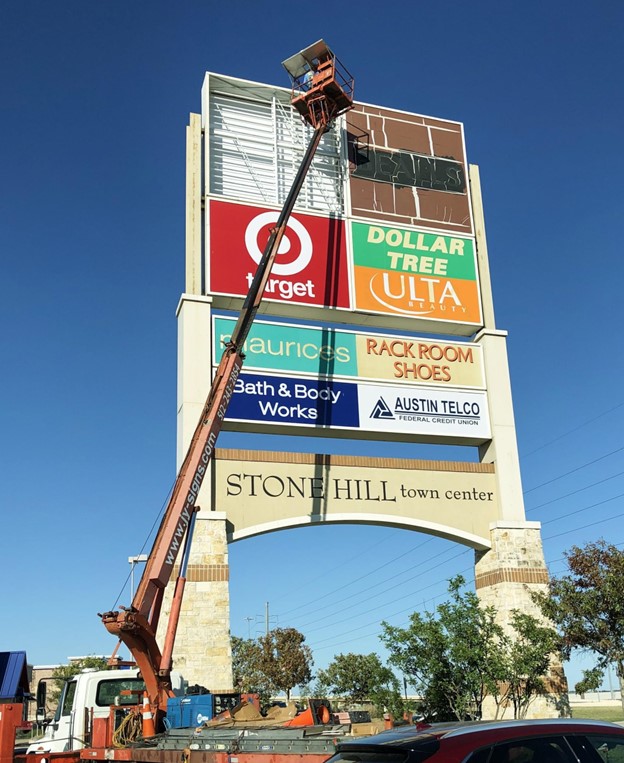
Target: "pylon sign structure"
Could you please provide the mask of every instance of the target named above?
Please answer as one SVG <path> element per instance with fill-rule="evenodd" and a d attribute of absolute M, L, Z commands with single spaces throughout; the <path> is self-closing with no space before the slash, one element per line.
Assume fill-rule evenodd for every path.
<path fill-rule="evenodd" d="M 265 310 L 274 314 L 403 328 L 408 318 L 411 330 L 471 336 L 483 325 L 473 220 L 462 124 L 358 104 L 325 136 L 307 180 L 267 290 Z M 213 295 L 215 306 L 235 307 L 246 293 L 264 243 L 303 152 L 307 128 L 288 104 L 289 94 L 264 86 L 265 102 L 247 97 L 255 86 L 207 74 L 204 90 L 204 124 L 208 124 L 206 246 L 205 255 L 206 293 Z"/>
<path fill-rule="evenodd" d="M 262 532 L 317 523 L 358 521 L 411 528 L 453 539 L 476 549 L 475 584 L 482 601 L 496 606 L 505 624 L 512 609 L 535 612 L 529 592 L 548 583 L 538 524 L 525 518 L 504 332 L 495 326 L 478 168 L 468 164 L 462 123 L 357 102 L 323 137 L 284 235 L 257 319 L 245 342 L 246 361 L 228 410 L 226 428 L 238 431 L 309 435 L 373 440 L 472 446 L 479 458 L 463 463 L 325 456 L 312 463 L 304 454 L 232 451 L 217 453 L 211 483 L 204 484 L 197 532 L 201 535 L 202 516 L 211 538 L 189 565 L 187 581 L 213 585 L 213 600 L 227 598 L 227 543 Z M 192 115 L 187 134 L 187 217 L 186 288 L 179 305 L 178 460 L 182 456 L 203 404 L 212 374 L 308 142 L 310 129 L 291 105 L 289 90 L 208 72 L 202 88 L 202 115 Z M 214 648 L 195 680 L 208 686 L 227 686 L 227 672 L 214 675 Z M 196 647 L 178 636 L 178 648 L 189 660 Z M 424 494 L 420 511 L 410 496 Z M 199 611 L 191 593 L 185 605 Z"/>
<path fill-rule="evenodd" d="M 324 137 L 294 211 L 267 286 L 261 311 L 272 316 L 294 318 L 305 332 L 306 321 L 327 321 L 327 325 L 352 324 L 471 338 L 485 325 L 473 211 L 462 124 L 358 103 Z M 198 215 L 205 245 L 194 248 L 194 292 L 211 297 L 213 309 L 237 309 L 248 291 L 257 262 L 306 145 L 309 129 L 290 105 L 290 92 L 208 73 L 203 87 L 204 184 L 201 196 L 205 212 Z M 484 384 L 469 392 L 458 390 L 450 380 L 448 363 L 437 363 L 420 348 L 418 356 L 390 337 L 388 343 L 366 349 L 369 357 L 382 354 L 396 362 L 395 375 L 375 387 L 365 381 L 337 382 L 339 358 L 330 366 L 319 352 L 315 379 L 301 379 L 296 372 L 251 374 L 244 371 L 228 412 L 228 426 L 246 430 L 348 437 L 391 438 L 479 445 L 491 439 L 492 431 Z M 421 382 L 441 389 L 421 391 Z M 214 343 L 214 363 L 218 362 L 219 344 Z M 401 377 L 401 388 L 392 386 Z"/>

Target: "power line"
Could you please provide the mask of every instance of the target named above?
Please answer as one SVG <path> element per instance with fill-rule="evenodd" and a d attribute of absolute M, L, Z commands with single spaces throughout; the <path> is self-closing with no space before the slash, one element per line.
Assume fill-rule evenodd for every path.
<path fill-rule="evenodd" d="M 373 632 L 359 635 L 354 637 L 351 634 L 355 633 L 361 630 L 362 627 L 372 626 L 374 623 L 369 623 L 354 629 L 340 633 L 326 639 L 323 639 L 314 643 L 314 650 L 323 649 L 323 644 L 329 642 L 328 646 L 334 647 L 341 646 L 342 643 L 350 643 L 380 636 L 382 632 L 378 629 Z M 549 566 L 560 561 L 566 561 L 563 557 L 546 563 Z M 343 637 L 350 636 L 349 641 L 347 642 L 337 642 L 336 639 Z M 435 601 L 441 597 L 441 594 L 428 600 L 423 604 Z M 391 618 L 410 610 L 402 610 L 389 616 Z M 619 547 L 624 546 L 624 542 L 613 544 L 614 545 Z M 429 585 L 427 588 L 433 587 L 439 583 L 437 583 Z M 584 528 L 575 528 L 579 530 Z M 468 569 L 464 571 L 468 572 Z"/>
<path fill-rule="evenodd" d="M 552 483 L 581 470 L 602 460 L 624 450 L 624 446 L 622 446 L 593 460 L 579 466 L 569 471 L 531 488 L 522 492 L 524 495 Z"/>
<path fill-rule="evenodd" d="M 615 474 L 587 485 L 571 492 L 545 502 L 529 509 L 527 509 L 527 513 L 531 512 L 543 507 L 564 499 L 588 489 L 604 483 L 624 474 L 624 470 Z"/>
<path fill-rule="evenodd" d="M 333 596 L 338 592 L 360 582 L 364 578 L 377 573 L 391 564 L 395 564 L 400 559 L 408 555 L 432 540 L 430 538 L 406 552 L 381 565 L 355 580 L 346 583 L 310 601 L 303 603 L 292 609 L 286 611 L 282 616 L 290 615 L 303 609 L 309 610 L 310 606 Z M 538 489 L 579 471 L 623 450 L 623 447 L 602 455 L 597 458 L 576 467 L 552 479 L 524 491 L 525 496 Z M 619 472 L 614 475 L 553 499 L 537 506 L 527 509 L 527 513 L 535 511 L 540 508 L 613 479 L 624 472 Z M 548 445 L 560 440 L 599 418 L 622 407 L 624 403 L 621 403 L 556 438 L 542 446 L 536 449 L 532 453 L 539 451 Z M 571 513 L 545 521 L 543 524 L 547 524 L 567 518 L 573 514 L 580 513 L 615 499 L 611 498 L 583 508 Z M 379 545 L 377 542 L 359 552 L 348 560 L 338 565 L 333 570 L 339 569 L 355 560 L 366 556 L 367 552 L 373 548 L 377 549 Z M 578 528 L 574 528 L 562 533 L 544 538 L 546 540 L 573 532 L 580 529 L 598 524 L 603 521 L 609 521 L 617 517 L 610 517 Z M 382 580 L 375 584 L 373 588 L 380 586 L 403 575 L 408 574 L 411 570 L 405 570 Z M 352 598 L 361 595 L 362 591 L 357 591 L 346 598 Z M 313 608 L 310 617 L 319 612 L 319 608 Z M 331 613 L 321 618 L 325 620 L 332 617 Z M 353 610 L 357 603 L 348 608 Z M 438 585 L 440 581 L 431 585 Z M 424 561 L 419 566 L 428 562 Z M 392 539 L 387 537 L 386 541 Z M 385 601 L 384 606 L 389 602 Z"/>
<path fill-rule="evenodd" d="M 576 511 L 549 520 L 541 524 L 548 524 L 566 519 L 574 514 L 581 513 L 597 506 L 607 503 L 620 497 L 624 496 L 623 494 L 590 505 Z M 597 524 L 599 524 L 603 521 L 608 521 L 617 517 L 614 516 L 609 518 L 585 525 L 580 527 L 572 528 L 563 533 L 556 535 L 544 537 L 543 540 L 547 540 L 556 537 L 560 535 L 568 534 L 577 530 Z M 457 554 L 449 559 L 446 559 L 441 563 L 429 568 L 431 569 L 435 569 L 443 564 L 445 564 L 460 556 L 468 550 L 464 548 Z M 382 585 L 384 585 L 391 580 L 397 577 L 398 575 L 405 574 L 411 570 L 406 570 L 401 573 L 397 573 L 397 575 L 394 575 L 389 578 L 385 578 L 377 583 L 375 587 Z M 382 607 L 387 607 L 388 605 L 406 598 L 406 596 L 402 596 L 397 598 L 387 601 L 389 600 L 384 601 Z M 320 610 L 316 608 L 311 611 L 305 614 L 310 617 L 315 618 L 315 622 L 320 621 L 316 613 Z M 442 583 L 445 580 L 442 578 L 435 581 L 425 588 L 420 590 L 426 590 Z M 380 566 L 376 571 L 385 567 L 397 560 L 405 555 L 411 552 L 405 552 L 405 553 L 385 564 Z M 422 561 L 418 566 L 421 566 L 428 563 L 432 560 L 430 558 Z M 374 611 L 381 607 L 373 607 L 372 609 L 366 610 L 363 614 Z M 321 619 L 326 620 L 336 613 L 331 613 L 321 618 Z M 463 571 L 464 572 L 470 572 L 474 573 L 474 566 Z M 331 623 L 332 626 L 344 621 L 345 620 L 340 620 L 335 622 Z M 300 606 L 304 606 L 308 607 L 313 602 L 309 602 L 306 604 Z M 360 592 L 357 592 L 351 596 L 350 598 L 359 595 Z M 356 582 L 360 582 L 359 581 L 353 581 L 346 585 L 352 585 Z M 305 622 L 299 627 L 305 627 L 306 623 Z M 317 629 L 313 629 L 308 632 L 312 633 Z M 343 607 L 340 612 L 345 611 Z M 351 609 L 354 607 L 352 606 L 347 609 Z M 448 552 L 451 549 L 447 549 Z M 407 595 L 412 595 L 411 593 Z M 347 586 L 345 585 L 343 588 Z"/>
<path fill-rule="evenodd" d="M 567 558 L 565 557 L 558 557 L 560 558 L 547 562 L 547 566 L 550 566 L 552 564 L 556 564 L 560 562 L 567 562 Z M 617 543 L 610 544 L 616 547 L 619 547 L 624 546 L 624 542 L 621 542 Z M 584 529 L 582 528 L 576 528 L 579 529 Z"/>
<path fill-rule="evenodd" d="M 376 624 L 371 622 L 329 637 L 314 642 L 314 649 L 322 648 L 323 643 L 330 642 L 333 647 L 339 646 L 343 643 L 350 643 L 368 638 L 378 637 L 382 632 L 378 629 L 371 633 L 361 634 L 360 629 L 375 625 Z M 414 611 L 414 607 L 409 607 L 393 613 L 387 616 L 388 620 L 392 618 L 410 611 Z M 419 590 L 422 591 L 430 589 L 440 584 L 444 580 L 439 580 Z M 600 521 L 584 525 L 565 532 L 573 532 L 576 530 L 595 525 L 600 523 Z M 445 594 L 440 594 L 427 600 L 422 604 L 424 605 L 439 599 Z M 466 574 L 474 573 L 474 567 L 470 566 L 457 574 L 468 573 Z M 336 641 L 337 638 L 350 636 L 349 642 L 342 642 Z M 392 604 L 407 597 L 403 596 L 386 603 L 383 605 Z M 565 559 L 562 556 L 561 558 L 546 563 L 549 566 Z M 608 518 L 605 521 L 619 517 L 620 515 Z M 613 545 L 624 546 L 624 542 Z M 459 557 L 465 550 L 459 553 L 454 558 Z M 350 635 L 354 633 L 360 633 L 355 637 Z M 335 622 L 336 625 L 345 620 Z M 559 537 L 557 536 L 548 536 L 551 537 Z M 374 608 L 372 611 L 379 608 Z"/>
<path fill-rule="evenodd" d="M 623 402 L 615 406 L 580 424 L 572 429 L 541 445 L 526 454 L 522 454 L 522 458 L 527 458 L 543 449 L 576 432 L 582 428 L 604 416 L 624 406 L 624 402 Z"/>
<path fill-rule="evenodd" d="M 558 517 L 553 518 L 542 523 L 543 525 L 548 524 L 566 519 L 571 516 L 589 510 L 605 503 L 607 503 L 618 498 L 624 497 L 624 493 L 611 498 L 600 501 L 572 512 L 567 513 Z M 317 614 L 319 610 L 316 608 L 306 614 L 306 616 L 313 618 L 315 622 L 319 622 L 319 619 L 326 620 L 332 617 L 334 613 L 330 613 L 319 618 Z M 404 571 L 384 579 L 375 584 L 374 588 L 385 585 L 390 581 L 401 575 L 406 574 L 412 570 L 404 570 Z M 375 572 L 388 566 L 388 564 L 393 563 L 412 551 L 409 551 L 377 568 L 374 572 Z M 459 553 L 442 563 L 446 563 L 453 560 L 466 551 L 466 549 L 462 549 Z M 383 605 L 384 607 L 394 602 L 405 598 L 405 596 L 389 601 L 386 600 Z M 429 559 L 421 561 L 417 568 L 427 564 L 432 560 Z M 308 607 L 313 603 L 320 600 L 318 599 L 308 603 L 300 606 L 299 609 L 303 607 Z M 441 579 L 431 584 L 428 588 L 439 584 L 444 581 Z M 360 581 L 358 580 L 342 586 L 344 588 Z M 355 596 L 360 595 L 361 592 L 357 592 L 346 598 L 352 598 Z M 578 528 L 573 528 L 565 532 L 573 532 L 577 529 L 583 529 L 583 527 Z M 352 608 L 358 604 L 355 604 L 345 609 L 354 609 Z M 430 569 L 434 569 L 440 566 L 439 563 Z M 559 537 L 557 536 L 548 536 L 548 538 L 544 538 L 544 540 L 549 539 L 552 537 Z M 306 623 L 305 621 L 300 627 L 305 627 Z M 369 594 L 370 589 L 364 593 Z M 345 611 L 344 606 L 340 611 Z M 444 553 L 451 550 L 448 548 Z M 375 607 L 371 610 L 366 611 L 374 611 Z M 599 521 L 593 524 L 601 523 Z M 313 630 L 309 632 L 314 632 L 314 628 Z M 334 590 L 340 590 L 339 588 Z M 341 600 L 345 602 L 345 599 Z M 374 595 L 378 596 L 379 594 Z"/>
<path fill-rule="evenodd" d="M 377 550 L 379 546 L 394 539 L 394 534 L 392 534 L 381 541 L 375 541 L 364 549 L 362 549 L 356 554 L 330 569 L 324 570 L 324 575 L 329 575 L 338 570 L 350 564 L 354 561 L 359 559 L 373 549 Z M 280 596 L 274 597 L 274 601 L 278 601 L 288 596 L 294 591 L 299 592 L 300 588 L 292 589 L 288 592 L 284 593 Z M 333 591 L 312 601 L 317 601 L 332 594 L 337 589 L 333 589 Z M 298 607 L 292 610 L 288 610 L 285 614 L 289 614 L 298 609 Z"/>
<path fill-rule="evenodd" d="M 610 521 L 614 519 L 622 518 L 624 516 L 624 512 L 619 512 L 621 513 L 608 517 L 604 518 L 588 524 L 578 527 L 553 535 L 544 538 L 544 540 L 549 540 L 580 530 Z"/>
<path fill-rule="evenodd" d="M 165 498 L 162 503 L 160 508 L 155 517 L 151 527 L 147 534 L 139 552 L 138 556 L 141 556 L 144 552 L 151 537 L 154 532 L 157 525 L 161 520 L 169 501 L 175 482 L 173 481 Z M 112 608 L 110 609 L 116 609 L 126 587 L 131 578 L 133 572 L 132 567 L 126 578 Z"/>
<path fill-rule="evenodd" d="M 355 580 L 353 580 L 327 593 L 322 596 L 302 604 L 293 609 L 289 610 L 285 613 L 282 613 L 282 617 L 289 615 L 302 609 L 307 609 L 313 604 L 335 595 L 335 593 L 348 587 L 360 582 L 364 578 L 376 573 L 388 566 L 395 563 L 400 559 L 408 555 L 432 540 L 434 538 L 430 538 L 425 541 L 415 546 L 411 549 L 381 565 Z M 569 512 L 564 515 L 548 520 L 542 522 L 543 525 L 564 519 L 574 514 L 582 512 L 624 496 L 624 493 L 613 497 L 593 504 L 573 512 Z M 565 495 L 545 503 L 544 506 L 594 486 L 603 483 L 620 475 L 622 473 L 618 473 L 602 480 L 596 482 Z M 375 584 L 373 587 L 378 587 L 398 577 L 403 574 L 407 574 L 410 570 L 406 570 L 401 573 L 398 573 L 382 580 Z M 314 617 L 319 608 L 314 608 L 310 614 L 305 616 Z M 351 598 L 361 594 L 357 592 L 345 598 Z M 595 460 L 599 460 L 613 454 L 611 453 L 603 456 Z M 428 563 L 429 560 L 423 560 L 419 566 Z M 331 616 L 331 613 L 321 618 L 326 619 Z M 537 506 L 530 510 L 532 511 L 541 507 Z M 578 467 L 570 473 L 577 470 L 583 467 Z M 559 536 L 547 536 L 550 538 Z M 355 556 L 362 556 L 363 553 Z M 573 532 L 573 529 L 567 532 Z M 342 601 L 346 600 L 343 597 Z M 351 609 L 354 607 L 348 607 Z"/>
<path fill-rule="evenodd" d="M 415 594 L 413 590 L 406 594 L 390 600 L 386 600 L 383 604 L 385 608 L 388 604 L 393 604 L 406 598 L 411 597 L 413 598 Z M 441 565 L 458 558 L 465 553 L 465 549 L 464 549 L 450 559 L 446 560 L 431 568 L 435 569 Z M 438 585 L 444 581 L 437 581 L 429 585 L 418 589 L 418 593 Z M 359 616 L 363 616 L 379 609 L 381 607 L 374 607 L 359 613 Z M 344 619 L 333 622 L 332 625 L 337 625 L 343 622 L 345 622 L 353 618 L 346 618 Z M 407 611 L 414 608 L 412 606 L 406 610 L 402 610 L 401 612 Z M 319 629 L 313 629 L 309 632 L 313 632 Z M 390 616 L 396 616 L 397 613 Z"/>
<path fill-rule="evenodd" d="M 388 582 L 400 576 L 414 572 L 418 568 L 429 563 L 430 560 L 423 560 L 418 564 L 411 568 L 403 571 L 381 581 L 365 591 L 358 591 L 350 596 L 341 599 L 339 615 L 363 602 L 358 602 L 346 607 L 342 604 L 350 598 L 364 594 L 369 599 L 375 598 L 386 593 L 385 590 L 370 596 L 371 588 L 376 588 L 382 586 L 386 586 Z M 332 616 L 338 613 L 330 613 L 321 617 L 315 617 L 314 622 L 315 624 Z M 306 622 L 300 624 L 300 627 L 306 627 Z M 453 548 L 448 548 L 443 553 L 449 552 Z M 448 560 L 445 561 L 452 561 L 457 555 Z M 460 553 L 464 553 L 464 549 Z"/>
<path fill-rule="evenodd" d="M 543 526 L 560 520 L 588 510 L 620 498 L 624 497 L 624 493 L 622 493 L 607 499 L 603 500 L 582 508 L 567 513 L 558 517 L 552 518 L 541 523 Z"/>
<path fill-rule="evenodd" d="M 373 626 L 373 622 L 363 625 L 336 635 L 335 638 L 339 638 L 343 636 L 346 636 L 358 631 L 362 627 L 366 627 L 369 625 Z M 388 616 L 389 619 L 405 613 L 406 612 L 415 611 L 412 607 L 403 609 Z M 438 600 L 446 594 L 439 594 L 424 601 L 423 602 L 423 606 Z M 378 636 L 383 632 L 378 629 L 375 633 L 369 634 L 365 637 Z M 435 583 L 420 589 L 422 592 L 439 584 Z M 332 637 L 315 642 L 321 644 L 327 641 L 333 641 Z"/>
<path fill-rule="evenodd" d="M 621 517 L 623 514 L 622 513 L 578 527 L 572 528 L 556 535 L 544 537 L 544 540 L 549 540 L 553 538 L 593 526 Z M 382 606 L 385 608 L 389 605 L 402 600 L 413 594 L 413 591 L 408 594 L 391 600 L 384 601 Z M 431 568 L 434 569 L 457 558 L 467 551 L 467 549 L 463 549 L 458 554 Z M 427 590 L 443 583 L 444 579 L 440 579 L 433 582 L 427 586 L 418 590 Z M 614 499 L 613 498 L 606 501 L 599 502 L 572 513 L 573 514 L 593 508 L 596 506 Z M 405 609 L 388 616 L 389 617 L 394 617 L 407 611 L 412 610 L 413 612 L 413 607 Z M 467 573 L 474 573 L 474 567 L 472 566 L 463 570 L 458 574 Z M 377 610 L 381 607 L 373 607 L 373 608 L 360 613 L 358 614 L 363 615 Z M 346 632 L 343 634 L 338 634 L 338 637 L 357 631 L 365 625 Z M 550 522 L 560 521 L 571 515 L 566 515 L 550 520 Z M 345 619 L 336 621 L 330 624 L 334 626 L 353 618 L 347 618 Z M 314 633 L 314 631 L 319 629 L 313 629 L 308 633 Z M 560 560 L 555 560 L 548 564 L 552 564 Z M 440 597 L 434 597 L 434 600 Z M 332 640 L 332 637 L 326 640 Z M 325 628 L 328 626 L 322 626 Z"/>
<path fill-rule="evenodd" d="M 374 574 L 385 567 L 412 553 L 423 546 L 432 541 L 432 538 L 428 538 L 402 554 L 389 560 L 389 561 L 363 575 L 359 576 L 358 579 L 342 585 L 332 590 L 313 600 L 282 613 L 282 617 L 289 615 L 304 607 L 308 606 L 329 597 L 335 595 L 335 593 Z M 360 552 L 355 558 L 363 556 Z"/>
<path fill-rule="evenodd" d="M 554 518 L 542 524 L 548 524 L 566 519 L 570 516 L 582 512 L 624 496 L 623 494 L 610 498 L 603 501 L 600 501 L 573 512 Z M 577 531 L 581 529 L 599 524 L 604 521 L 609 521 L 622 515 L 620 514 L 578 527 L 572 528 L 562 533 L 550 536 L 544 537 L 543 540 L 547 540 Z M 445 564 L 460 556 L 461 554 L 465 553 L 467 549 L 462 549 L 459 553 L 441 563 L 430 568 L 430 569 L 434 569 L 440 566 L 440 564 Z M 382 603 L 384 608 L 391 604 L 406 598 L 406 596 L 403 596 L 396 598 L 389 601 L 387 600 Z M 442 583 L 444 579 L 440 579 L 435 581 L 425 588 L 420 590 L 426 590 Z M 376 584 L 377 586 L 382 585 L 396 577 L 396 575 L 385 579 Z M 371 609 L 359 614 L 365 614 L 379 609 L 381 607 L 374 607 Z M 314 617 L 318 610 L 314 609 L 310 614 L 310 617 Z M 468 572 L 472 571 L 474 574 L 474 566 L 463 571 L 464 572 Z M 345 621 L 344 619 L 331 623 L 332 626 Z M 428 563 L 430 559 L 422 561 L 419 566 Z M 329 614 L 321 618 L 325 620 L 333 615 Z M 385 567 L 389 563 L 387 563 L 378 568 L 379 569 Z M 312 633 L 317 629 L 313 629 L 308 632 Z M 405 574 L 406 571 L 398 574 Z M 400 555 L 405 557 L 405 554 Z M 395 613 L 393 616 L 400 613 Z M 318 622 L 318 617 L 315 621 Z M 351 610 L 353 607 L 349 607 Z M 412 595 L 411 593 L 407 595 Z M 304 628 L 305 623 L 303 625 Z"/>

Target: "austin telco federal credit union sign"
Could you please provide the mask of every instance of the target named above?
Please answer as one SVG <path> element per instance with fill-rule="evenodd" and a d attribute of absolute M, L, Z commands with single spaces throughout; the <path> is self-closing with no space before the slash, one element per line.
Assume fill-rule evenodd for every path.
<path fill-rule="evenodd" d="M 243 372 L 237 382 L 228 410 L 226 423 L 228 427 L 234 422 L 251 424 L 255 430 L 264 425 L 326 430 L 331 429 L 333 433 L 353 431 L 366 435 L 380 434 L 425 441 L 432 441 L 442 437 L 450 441 L 479 443 L 491 438 L 486 393 L 482 391 L 469 391 L 431 387 L 405 387 L 394 384 L 371 384 L 330 379 L 283 376 Z"/>

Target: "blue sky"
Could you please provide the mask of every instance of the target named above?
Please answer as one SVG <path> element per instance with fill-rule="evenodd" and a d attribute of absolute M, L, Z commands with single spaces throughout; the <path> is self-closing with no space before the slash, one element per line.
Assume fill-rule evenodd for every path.
<path fill-rule="evenodd" d="M 0 550 L 3 571 L 1 649 L 26 649 L 31 663 L 62 662 L 68 655 L 109 652 L 114 647 L 95 613 L 112 607 L 128 576 L 127 556 L 138 553 L 175 477 L 176 306 L 184 285 L 184 143 L 188 113 L 200 109 L 200 90 L 205 70 L 287 86 L 280 61 L 323 36 L 356 77 L 357 100 L 464 122 L 469 162 L 480 165 L 497 324 L 509 332 L 508 347 L 528 519 L 543 521 L 544 552 L 552 574 L 563 572 L 563 550 L 601 537 L 623 545 L 624 456 L 621 334 L 618 319 L 623 271 L 620 235 L 623 178 L 621 77 L 624 10 L 620 2 L 537 1 L 333 3 L 327 8 L 283 2 L 122 0 L 4 0 L 0 8 L 2 183 L 0 187 L 2 360 Z M 232 632 L 244 636 L 261 633 L 268 601 L 271 625 L 295 626 L 305 633 L 320 668 L 339 652 L 379 652 L 379 621 L 405 624 L 411 611 L 443 602 L 449 576 L 473 574 L 472 551 L 446 541 L 392 529 L 335 527 L 288 531 L 241 542 L 230 547 Z M 221 445 L 365 453 L 375 446 L 313 441 L 274 442 L 226 434 Z M 390 455 L 418 456 L 417 448 L 387 446 Z M 572 681 L 579 679 L 577 660 L 568 671 Z"/>

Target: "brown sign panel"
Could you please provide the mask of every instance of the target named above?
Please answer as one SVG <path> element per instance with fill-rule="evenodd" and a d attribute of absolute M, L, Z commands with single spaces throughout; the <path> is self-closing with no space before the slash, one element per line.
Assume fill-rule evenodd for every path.
<path fill-rule="evenodd" d="M 346 116 L 349 148 L 351 211 L 352 216 L 395 222 L 395 224 L 419 226 L 472 235 L 473 230 L 468 191 L 468 176 L 462 123 L 454 122 L 359 104 Z"/>

